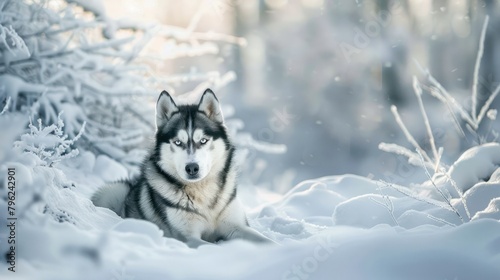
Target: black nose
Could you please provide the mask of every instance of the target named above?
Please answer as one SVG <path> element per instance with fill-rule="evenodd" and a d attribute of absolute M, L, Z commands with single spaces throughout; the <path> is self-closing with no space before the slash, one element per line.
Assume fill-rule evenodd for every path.
<path fill-rule="evenodd" d="M 191 176 L 194 176 L 198 174 L 199 169 L 199 165 L 196 163 L 190 163 L 186 165 L 185 169 L 187 173 Z"/>

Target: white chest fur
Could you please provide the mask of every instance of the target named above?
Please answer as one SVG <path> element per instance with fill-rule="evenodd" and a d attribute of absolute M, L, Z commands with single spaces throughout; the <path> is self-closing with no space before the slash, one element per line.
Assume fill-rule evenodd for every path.
<path fill-rule="evenodd" d="M 232 217 L 226 213 L 228 209 L 228 202 L 231 198 L 234 188 L 234 182 L 229 182 L 223 188 L 214 182 L 209 183 L 205 182 L 199 182 L 201 183 L 188 185 L 182 192 L 177 194 L 177 198 L 181 205 L 186 208 L 193 210 L 191 211 L 179 211 L 179 209 L 167 207 L 167 215 L 173 227 L 181 231 L 183 235 L 191 236 L 198 235 L 208 241 L 215 241 L 220 227 L 228 223 L 227 219 Z"/>

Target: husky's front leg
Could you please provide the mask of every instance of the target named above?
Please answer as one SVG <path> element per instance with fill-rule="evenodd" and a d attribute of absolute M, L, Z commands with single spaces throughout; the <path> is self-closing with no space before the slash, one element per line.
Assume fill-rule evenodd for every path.
<path fill-rule="evenodd" d="M 195 230 L 197 231 L 191 231 L 187 233 L 184 234 L 185 243 L 191 248 L 198 248 L 199 246 L 206 245 L 214 245 L 214 244 L 209 242 L 202 239 L 202 236 L 201 231 Z"/>
<path fill-rule="evenodd" d="M 182 240 L 191 248 L 198 248 L 199 246 L 213 244 L 207 241 L 202 238 L 202 234 L 204 231 L 205 226 L 203 220 L 197 217 L 189 216 L 182 216 L 178 215 L 173 217 L 180 219 L 171 219 L 171 223 L 176 225 L 177 239 Z"/>
<path fill-rule="evenodd" d="M 246 221 L 246 216 L 241 206 L 237 200 L 233 200 L 233 202 L 227 206 L 225 210 L 221 213 L 219 222 L 218 233 L 223 240 L 242 239 L 254 242 L 263 243 L 276 243 L 269 239 L 260 233 L 253 229 L 249 227 Z"/>
<path fill-rule="evenodd" d="M 213 244 L 204 240 L 199 237 L 196 237 L 192 236 L 187 238 L 186 243 L 190 248 L 198 248 L 199 246 L 206 245 L 213 245 Z"/>
<path fill-rule="evenodd" d="M 225 239 L 227 240 L 234 239 L 242 239 L 254 242 L 261 243 L 276 243 L 263 235 L 257 231 L 253 229 L 248 226 L 237 226 L 227 234 Z"/>

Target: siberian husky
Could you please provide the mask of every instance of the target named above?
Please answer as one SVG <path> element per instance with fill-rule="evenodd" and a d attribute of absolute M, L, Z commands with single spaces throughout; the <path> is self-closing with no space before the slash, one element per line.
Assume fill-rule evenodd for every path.
<path fill-rule="evenodd" d="M 169 94 L 165 91 L 161 93 L 156 105 L 156 126 L 155 145 L 143 162 L 140 175 L 132 180 L 111 183 L 99 189 L 92 197 L 93 203 L 97 206 L 109 208 L 124 218 L 134 218 L 148 220 L 159 226 L 167 237 L 172 237 L 187 243 L 191 247 L 197 247 L 204 244 L 237 238 L 258 242 L 272 242 L 266 237 L 249 227 L 245 214 L 237 199 L 236 177 L 237 173 L 234 161 L 235 148 L 228 137 L 218 100 L 212 90 L 206 89 L 197 105 L 177 105 Z"/>

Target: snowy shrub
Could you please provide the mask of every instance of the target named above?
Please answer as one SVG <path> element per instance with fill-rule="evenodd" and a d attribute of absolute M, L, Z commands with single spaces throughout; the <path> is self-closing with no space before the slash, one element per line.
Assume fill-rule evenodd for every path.
<path fill-rule="evenodd" d="M 103 142 L 112 143 L 116 146 L 123 145 L 119 129 L 115 130 L 106 129 L 105 125 L 120 121 L 127 121 L 127 116 L 116 114 L 119 105 L 132 105 L 131 99 L 122 96 L 146 94 L 146 79 L 137 73 L 138 67 L 131 64 L 147 39 L 146 33 L 127 38 L 104 36 L 106 22 L 95 13 L 86 12 L 77 4 L 61 1 L 3 1 L 0 12 L 2 20 L 0 39 L 0 54 L 3 58 L 0 64 L 0 96 L 4 100 L 10 100 L 9 110 L 31 113 L 32 118 L 39 119 L 46 127 L 44 133 L 50 131 L 62 135 L 60 129 L 71 138 L 79 137 L 84 121 L 88 123 L 86 134 L 79 143 L 80 146 L 97 151 Z M 51 162 L 56 153 L 50 156 L 38 150 L 34 152 Z M 128 144 L 139 144 L 141 140 L 140 133 L 136 132 L 134 141 L 129 140 Z M 140 129 L 135 122 L 131 120 L 132 131 Z M 36 131 L 30 126 L 32 135 L 38 135 Z M 128 111 L 135 112 L 136 108 Z M 62 111 L 67 112 L 61 116 Z"/>
<path fill-rule="evenodd" d="M 1 59 L 4 64 L 8 65 L 13 62 L 29 58 L 30 53 L 25 43 L 19 36 L 12 27 L 13 26 L 6 27 L 0 24 L 0 43 Z"/>
<path fill-rule="evenodd" d="M 36 126 L 31 123 L 29 124 L 30 132 L 21 136 L 21 140 L 14 143 L 15 146 L 21 151 L 31 153 L 37 156 L 40 160 L 39 165 L 50 166 L 59 161 L 77 156 L 79 152 L 78 150 L 72 147 L 78 139 L 82 136 L 86 124 L 84 123 L 79 133 L 73 139 L 68 139 L 68 135 L 64 133 L 64 122 L 60 117 L 62 113 L 58 114 L 58 122 L 49 126 L 44 127 L 41 119 L 38 119 L 38 125 Z"/>
<path fill-rule="evenodd" d="M 462 223 L 469 221 L 473 218 L 467 206 L 466 193 L 474 184 L 467 186 L 460 186 L 461 180 L 457 180 L 452 168 L 460 162 L 455 163 L 451 168 L 441 161 L 445 148 L 436 146 L 434 135 L 422 98 L 423 87 L 416 77 L 413 77 L 413 88 L 423 120 L 431 151 L 426 151 L 411 134 L 399 114 L 396 106 L 392 106 L 391 110 L 397 123 L 408 141 L 413 147 L 413 151 L 396 144 L 380 143 L 379 148 L 384 151 L 408 157 L 408 163 L 423 168 L 429 180 L 420 186 L 426 191 L 415 192 L 388 182 L 384 182 L 384 188 L 389 187 L 403 194 L 414 198 L 418 200 L 454 212 Z M 477 97 L 480 62 L 482 57 L 485 35 L 488 22 L 487 16 L 483 26 L 474 72 L 471 100 L 472 105 L 470 112 L 453 97 L 428 71 L 417 65 L 424 74 L 431 86 L 424 86 L 430 94 L 444 104 L 450 112 L 461 136 L 466 137 L 466 131 L 478 140 L 473 143 L 482 148 L 488 140 L 490 129 L 486 135 L 480 135 L 479 128 L 486 116 L 492 123 L 496 118 L 496 110 L 489 108 L 500 91 L 500 85 L 494 90 L 478 112 L 476 109 L 478 97 Z M 488 180 L 497 169 L 493 169 L 487 176 Z M 430 216 L 432 218 L 448 224 L 445 220 Z M 498 138 L 497 133 L 493 131 L 494 141 Z M 471 173 L 471 177 L 481 178 Z M 389 209 L 388 204 L 381 204 Z M 478 163 L 484 159 L 477 158 Z M 432 197 L 424 197 L 424 193 Z"/>
<path fill-rule="evenodd" d="M 144 135 L 151 135 L 154 130 L 153 105 L 160 91 L 166 89 L 175 95 L 190 95 L 199 93 L 207 87 L 217 90 L 235 79 L 235 74 L 231 71 L 220 73 L 216 71 L 199 72 L 194 65 L 188 73 L 157 73 L 155 66 L 159 61 L 218 54 L 221 44 L 244 45 L 243 39 L 213 32 L 204 33 L 194 32 L 197 22 L 185 28 L 155 24 L 145 24 L 122 19 L 111 19 L 101 3 L 97 1 L 57 0 L 36 1 L 1 1 L 0 8 L 0 100 L 11 111 L 19 111 L 30 114 L 33 119 L 41 119 L 43 124 L 49 126 L 62 120 L 64 124 L 64 133 L 74 139 L 82 129 L 82 123 L 87 122 L 85 132 L 77 146 L 98 154 L 105 154 L 128 167 L 138 166 L 145 147 Z M 191 93 L 176 93 L 174 87 L 188 82 L 200 83 Z M 148 53 L 148 42 L 156 40 L 166 48 L 161 52 Z M 64 115 L 58 116 L 64 110 Z"/>

